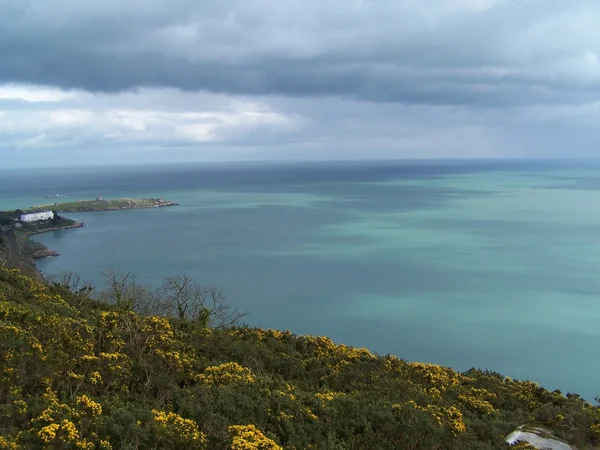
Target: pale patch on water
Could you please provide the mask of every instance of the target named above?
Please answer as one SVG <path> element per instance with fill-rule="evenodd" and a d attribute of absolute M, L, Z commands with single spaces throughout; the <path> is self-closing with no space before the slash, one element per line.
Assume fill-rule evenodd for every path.
<path fill-rule="evenodd" d="M 565 295 L 551 291 L 546 292 L 521 290 L 513 292 L 509 298 L 502 292 L 486 291 L 482 289 L 477 293 L 435 292 L 426 293 L 416 291 L 411 294 L 379 296 L 358 295 L 349 297 L 343 309 L 336 313 L 343 317 L 393 321 L 405 319 L 440 323 L 441 328 L 449 325 L 469 328 L 475 323 L 478 327 L 485 324 L 500 326 L 509 320 L 512 325 L 526 326 L 534 323 L 539 327 L 546 327 L 557 333 L 566 332 L 594 338 L 600 337 L 600 329 L 596 326 L 600 320 L 597 295 L 573 294 L 569 292 L 569 303 L 564 302 Z"/>
<path fill-rule="evenodd" d="M 438 187 L 475 192 L 498 192 L 513 191 L 531 188 L 546 188 L 558 185 L 571 186 L 575 183 L 567 174 L 559 172 L 550 173 L 545 172 L 523 173 L 499 172 L 482 173 L 442 175 L 433 177 L 417 179 L 412 178 L 369 182 L 362 183 L 365 185 L 406 187 L 410 186 L 421 187 Z M 576 176 L 577 172 L 572 172 L 570 176 Z"/>
<path fill-rule="evenodd" d="M 326 202 L 338 201 L 330 197 L 306 193 L 299 193 L 295 192 L 283 193 L 276 192 L 272 193 L 258 192 L 230 192 L 208 191 L 200 191 L 196 193 L 196 199 L 199 200 L 197 207 L 211 209 L 217 208 L 228 209 L 254 209 L 266 207 L 278 207 L 309 208 L 316 207 Z"/>

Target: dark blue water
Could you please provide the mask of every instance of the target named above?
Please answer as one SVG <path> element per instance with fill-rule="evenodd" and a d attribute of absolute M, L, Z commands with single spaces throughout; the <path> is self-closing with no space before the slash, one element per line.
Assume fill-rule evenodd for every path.
<path fill-rule="evenodd" d="M 135 270 L 143 281 L 152 282 L 184 270 L 202 283 L 215 284 L 224 290 L 230 303 L 249 311 L 248 324 L 330 336 L 333 340 L 411 359 L 449 365 L 462 370 L 474 366 L 498 371 L 513 377 L 533 379 L 552 389 L 578 392 L 590 399 L 600 393 L 594 374 L 600 370 L 600 301 L 600 164 L 561 162 L 412 162 L 221 165 L 186 165 L 8 171 L 0 171 L 0 209 L 24 207 L 47 202 L 47 193 L 72 194 L 73 199 L 131 197 L 160 197 L 182 203 L 172 208 L 69 215 L 90 225 L 86 228 L 42 235 L 38 239 L 62 255 L 40 262 L 40 268 L 51 275 L 66 270 L 78 272 L 88 279 L 98 280 L 98 270 L 111 265 Z"/>

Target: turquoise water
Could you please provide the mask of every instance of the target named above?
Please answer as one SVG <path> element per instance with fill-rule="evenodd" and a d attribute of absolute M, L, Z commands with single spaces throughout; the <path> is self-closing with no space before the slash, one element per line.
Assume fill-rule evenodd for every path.
<path fill-rule="evenodd" d="M 68 215 L 90 225 L 86 228 L 42 235 L 38 239 L 62 255 L 39 263 L 42 272 L 54 274 L 64 270 L 79 272 L 85 278 L 97 281 L 99 269 L 110 265 L 133 269 L 148 283 L 184 271 L 200 282 L 222 287 L 230 303 L 248 311 L 247 324 L 331 337 L 335 340 L 408 359 L 437 363 L 464 370 L 473 366 L 497 371 L 515 378 L 532 379 L 549 388 L 579 393 L 590 399 L 600 394 L 600 326 L 600 163 L 414 162 L 231 166 L 205 165 L 74 169 L 18 172 L 0 171 L 0 209 L 28 206 L 45 202 L 45 194 L 58 192 L 80 198 L 157 196 L 182 203 L 173 208 Z"/>

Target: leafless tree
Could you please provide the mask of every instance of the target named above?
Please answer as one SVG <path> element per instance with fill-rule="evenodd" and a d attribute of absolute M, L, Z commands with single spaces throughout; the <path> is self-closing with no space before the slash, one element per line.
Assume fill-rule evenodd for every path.
<path fill-rule="evenodd" d="M 68 297 L 73 299 L 77 305 L 80 305 L 87 300 L 89 300 L 94 289 L 92 283 L 83 280 L 80 275 L 78 275 L 73 272 L 69 272 L 65 271 L 55 276 L 51 276 L 48 278 L 50 282 L 57 286 L 63 287 L 69 290 L 73 294 Z"/>
<path fill-rule="evenodd" d="M 219 289 L 212 286 L 197 284 L 187 273 L 165 278 L 161 284 L 156 287 L 139 283 L 135 274 L 130 271 L 124 271 L 110 267 L 101 271 L 104 279 L 103 285 L 96 293 L 95 298 L 102 301 L 115 305 L 122 309 L 134 311 L 142 315 L 158 314 L 207 327 L 216 328 L 226 328 L 237 324 L 247 314 L 227 304 L 223 292 Z M 73 281 L 79 281 L 79 278 L 67 278 L 68 284 L 73 286 Z"/>
<path fill-rule="evenodd" d="M 140 314 L 147 315 L 156 313 L 159 309 L 159 303 L 156 294 L 156 289 L 139 283 L 136 276 L 132 271 L 117 269 L 113 267 L 109 267 L 100 271 L 104 279 L 103 287 L 98 293 L 98 299 L 105 302 L 113 304 L 122 309 L 134 311 Z"/>
<path fill-rule="evenodd" d="M 236 308 L 226 304 L 225 297 L 220 289 L 210 286 L 199 285 L 185 273 L 175 276 L 167 277 L 158 289 L 158 295 L 163 306 L 165 315 L 183 320 L 187 320 L 200 323 L 213 328 L 221 328 L 233 326 L 243 317 L 248 314 L 245 312 L 241 312 Z"/>

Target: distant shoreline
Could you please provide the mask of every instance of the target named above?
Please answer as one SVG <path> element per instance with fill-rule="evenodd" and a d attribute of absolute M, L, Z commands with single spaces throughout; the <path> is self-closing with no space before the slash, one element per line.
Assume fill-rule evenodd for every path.
<path fill-rule="evenodd" d="M 172 201 L 154 198 L 146 199 L 135 199 L 131 198 L 109 199 L 107 200 L 99 197 L 94 200 L 86 200 L 49 204 L 37 205 L 30 208 L 26 211 L 51 210 L 57 212 L 99 212 L 137 209 L 156 208 L 172 206 L 176 206 L 179 204 Z"/>
<path fill-rule="evenodd" d="M 75 224 L 61 227 L 56 227 L 39 230 L 38 231 L 26 232 L 25 233 L 26 236 L 30 236 L 37 235 L 50 232 L 66 230 L 76 228 L 81 228 L 86 226 L 86 224 L 81 222 L 76 222 Z"/>
<path fill-rule="evenodd" d="M 30 275 L 39 279 L 48 280 L 36 264 L 37 260 L 53 256 L 59 256 L 58 252 L 31 238 L 31 236 L 52 232 L 86 227 L 85 223 L 63 217 L 58 223 L 67 221 L 64 225 L 52 226 L 49 220 L 41 220 L 28 222 L 22 215 L 35 213 L 41 210 L 48 210 L 55 213 L 64 212 L 97 212 L 155 208 L 180 205 L 177 203 L 161 199 L 130 199 L 126 198 L 107 200 L 99 197 L 94 200 L 86 200 L 34 206 L 25 210 L 6 211 L 0 213 L 7 224 L 0 226 L 0 261 L 9 262 L 11 266 L 24 270 Z"/>

